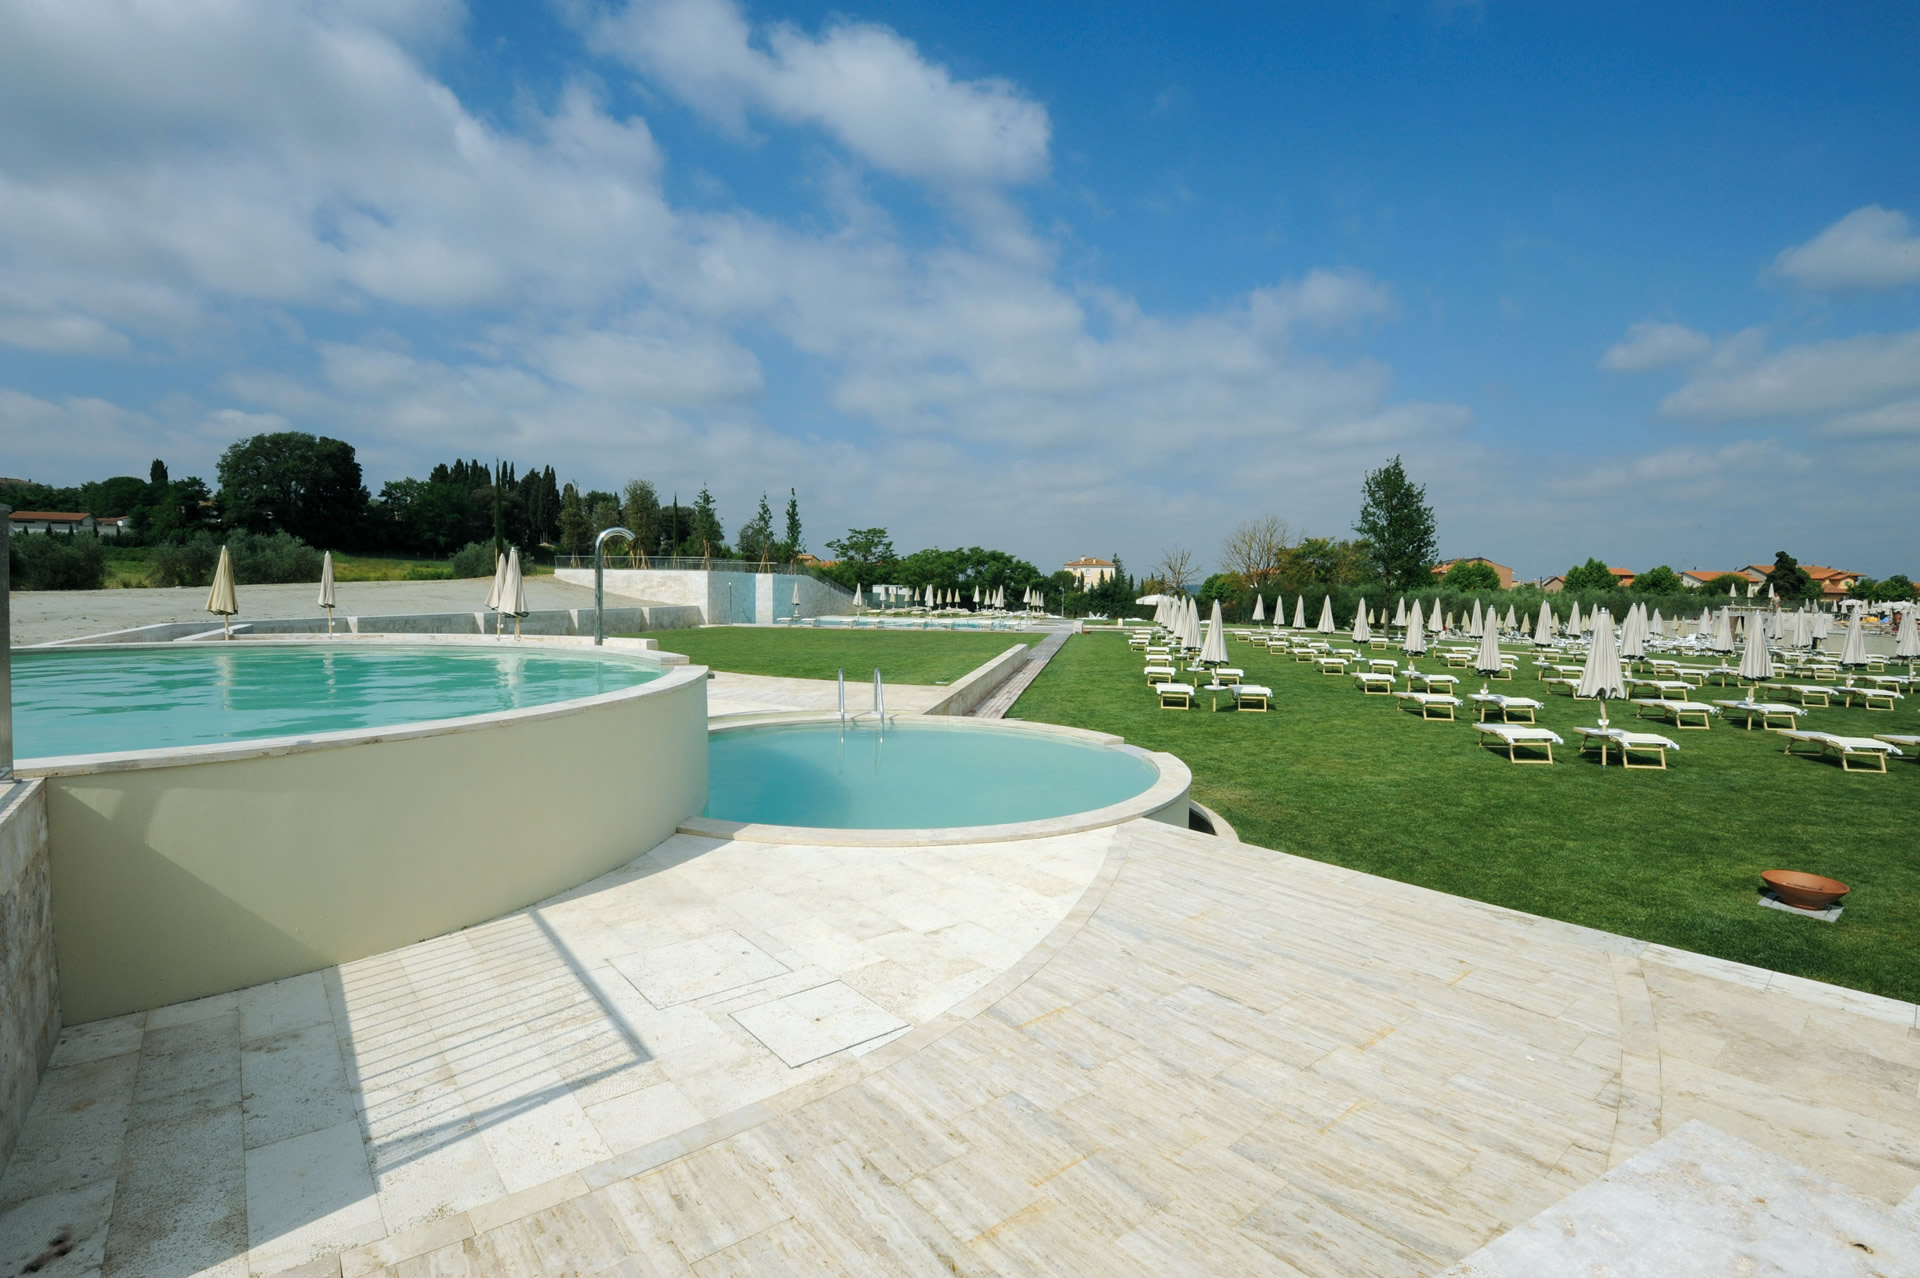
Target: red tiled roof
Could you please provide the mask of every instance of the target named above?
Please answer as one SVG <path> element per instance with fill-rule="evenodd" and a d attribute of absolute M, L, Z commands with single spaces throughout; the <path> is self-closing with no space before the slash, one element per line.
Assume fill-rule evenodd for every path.
<path fill-rule="evenodd" d="M 40 522 L 55 521 L 77 522 L 91 517 L 89 512 L 62 512 L 20 511 L 16 510 L 9 515 L 11 521 L 36 521 Z"/>

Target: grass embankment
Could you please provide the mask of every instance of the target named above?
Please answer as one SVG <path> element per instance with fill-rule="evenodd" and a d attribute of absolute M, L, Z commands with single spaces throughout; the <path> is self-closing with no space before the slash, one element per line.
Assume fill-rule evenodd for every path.
<path fill-rule="evenodd" d="M 886 682 L 904 684 L 949 684 L 1015 644 L 1032 644 L 1033 635 L 934 631 L 826 630 L 732 627 L 647 631 L 641 637 L 656 639 L 664 650 L 686 655 L 692 662 L 725 672 L 784 677 L 831 680 L 844 667 L 850 680 L 869 679 L 877 666 Z"/>
<path fill-rule="evenodd" d="M 1920 864 L 1913 831 L 1920 812 L 1920 769 L 1911 758 L 1890 760 L 1888 775 L 1845 773 L 1829 761 L 1782 757 L 1779 736 L 1716 719 L 1709 731 L 1678 731 L 1615 707 L 1611 719 L 1677 740 L 1667 771 L 1628 771 L 1577 758 L 1573 727 L 1597 722 L 1597 704 L 1546 695 L 1525 655 L 1520 676 L 1493 689 L 1540 700 L 1539 722 L 1567 739 L 1552 767 L 1516 766 L 1476 743 L 1465 707 L 1458 722 L 1423 722 L 1391 698 L 1362 696 L 1351 681 L 1235 640 L 1231 662 L 1276 692 L 1271 714 L 1208 712 L 1207 693 L 1192 712 L 1162 711 L 1142 679 L 1143 659 L 1112 634 L 1072 638 L 1012 710 L 1013 716 L 1102 730 L 1182 758 L 1193 770 L 1195 798 L 1222 813 L 1248 842 L 1566 921 L 1907 1000 L 1920 1000 Z M 1837 925 L 1793 917 L 1755 905 L 1760 871 L 1786 867 L 1837 877 L 1854 888 Z M 1919 732 L 1911 699 L 1896 713 L 1837 708 L 1809 710 L 1804 727 L 1849 735 Z M 1737 699 L 1739 690 L 1710 687 L 1692 692 L 1694 700 Z M 1463 696 L 1481 685 L 1471 671 L 1457 671 Z M 1439 671 L 1445 664 L 1428 656 L 1420 668 Z"/>

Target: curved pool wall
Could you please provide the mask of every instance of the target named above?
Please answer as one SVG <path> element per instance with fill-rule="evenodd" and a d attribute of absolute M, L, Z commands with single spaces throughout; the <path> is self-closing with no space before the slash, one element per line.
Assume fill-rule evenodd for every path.
<path fill-rule="evenodd" d="M 745 823 L 694 815 L 680 823 L 680 832 L 714 838 L 733 838 L 761 842 L 831 846 L 878 846 L 947 845 L 1050 837 L 1110 826 L 1143 817 L 1187 829 L 1192 775 L 1184 763 L 1171 754 L 1143 750 L 1114 735 L 1058 725 L 1018 721 L 900 715 L 904 730 L 1031 734 L 1108 747 L 1134 755 L 1153 764 L 1159 778 L 1137 795 L 1110 805 L 1045 819 L 986 825 L 865 829 Z M 715 734 L 779 725 L 811 724 L 837 726 L 838 717 L 808 712 L 730 717 L 710 730 Z"/>
<path fill-rule="evenodd" d="M 497 917 L 583 883 L 646 852 L 705 806 L 707 783 L 706 668 L 668 664 L 659 678 L 624 690 L 537 707 L 427 723 L 181 748 L 22 761 L 19 772 L 45 778 L 51 879 L 63 1018 L 69 1025 L 247 987 L 378 953 Z M 392 644 L 379 639 L 337 639 L 298 646 Z M 644 656 L 602 650 L 601 660 L 648 661 Z M 495 648 L 513 640 L 445 640 Z"/>

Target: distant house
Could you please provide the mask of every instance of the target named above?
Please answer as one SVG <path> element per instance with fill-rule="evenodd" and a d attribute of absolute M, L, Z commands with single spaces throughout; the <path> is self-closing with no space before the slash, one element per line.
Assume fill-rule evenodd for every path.
<path fill-rule="evenodd" d="M 1631 586 L 1637 575 L 1634 570 L 1615 567 L 1609 567 L 1609 571 L 1615 578 L 1617 586 L 1624 589 Z"/>
<path fill-rule="evenodd" d="M 1757 582 L 1764 579 L 1764 572 L 1757 573 L 1750 569 L 1715 570 L 1709 571 L 1691 569 L 1679 573 L 1683 585 L 1691 589 L 1698 589 L 1715 580 L 1729 575 L 1742 577 L 1750 582 Z"/>
<path fill-rule="evenodd" d="M 1080 589 L 1085 590 L 1109 580 L 1114 576 L 1115 564 L 1111 561 L 1088 556 L 1066 563 L 1063 568 L 1075 577 Z"/>
<path fill-rule="evenodd" d="M 831 561 L 823 560 L 807 552 L 802 552 L 794 557 L 794 563 L 799 566 L 810 568 L 829 568 L 837 565 L 837 560 Z"/>
<path fill-rule="evenodd" d="M 1511 589 L 1514 583 L 1514 569 L 1483 557 L 1466 557 L 1459 559 L 1451 559 L 1435 565 L 1431 571 L 1437 577 L 1442 577 L 1457 563 L 1480 563 L 1492 568 L 1498 576 L 1501 590 Z"/>
<path fill-rule="evenodd" d="M 1861 573 L 1815 565 L 1799 565 L 1821 590 L 1823 598 L 1830 600 L 1846 597 L 1861 577 Z M 1763 581 L 1773 566 L 1755 564 L 1744 570 L 1746 575 L 1757 581 Z"/>
<path fill-rule="evenodd" d="M 1565 575 L 1554 575 L 1543 580 L 1540 584 L 1542 591 L 1548 593 L 1558 593 L 1563 591 L 1565 587 Z"/>
<path fill-rule="evenodd" d="M 65 532 L 96 531 L 96 521 L 91 513 L 75 512 L 22 511 L 17 510 L 10 513 L 9 522 L 11 532 Z"/>
<path fill-rule="evenodd" d="M 127 516 L 98 517 L 95 522 L 95 530 L 99 536 L 117 538 L 124 532 L 130 533 L 132 529 L 132 516 Z"/>

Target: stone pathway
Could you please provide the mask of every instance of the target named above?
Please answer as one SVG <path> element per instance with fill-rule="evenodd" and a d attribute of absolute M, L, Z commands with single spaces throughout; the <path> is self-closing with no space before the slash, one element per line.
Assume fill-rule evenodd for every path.
<path fill-rule="evenodd" d="M 985 701 L 973 711 L 971 717 L 994 719 L 1004 718 L 1007 713 L 1073 633 L 1066 628 L 1051 632 L 1038 644 L 1029 649 L 1026 661 Z"/>

